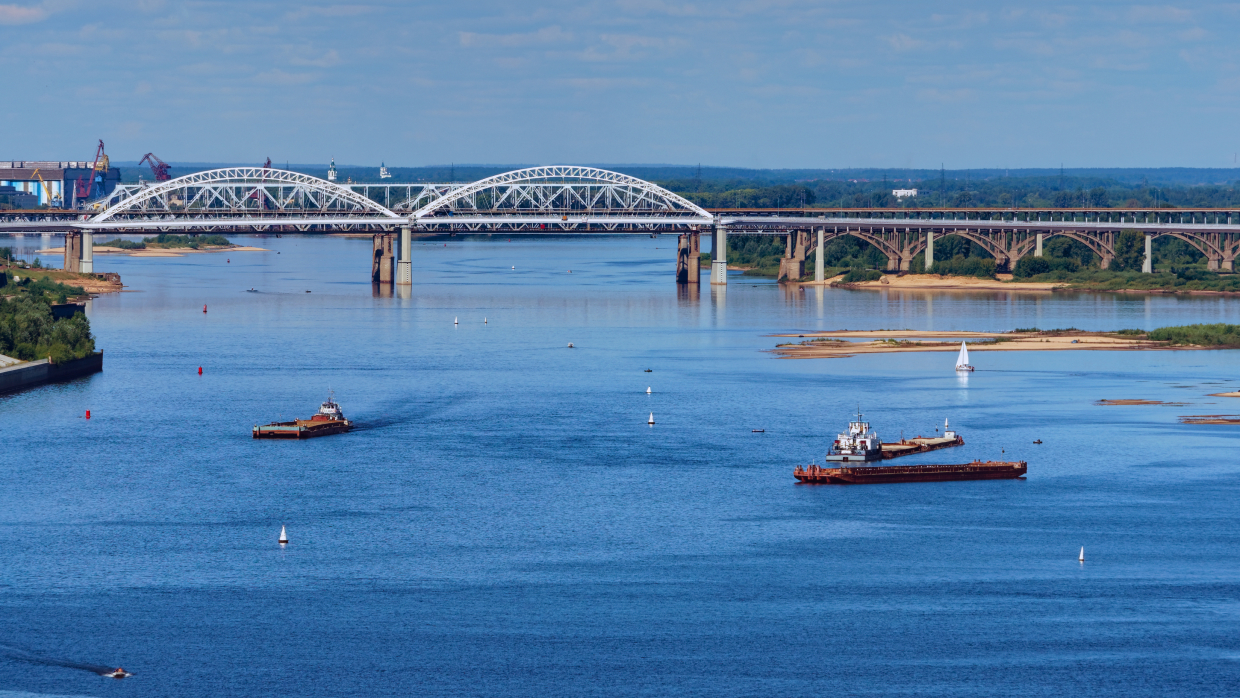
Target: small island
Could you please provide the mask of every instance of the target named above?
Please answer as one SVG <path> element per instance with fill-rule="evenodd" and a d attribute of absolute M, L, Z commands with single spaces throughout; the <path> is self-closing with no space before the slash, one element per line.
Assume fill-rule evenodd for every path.
<path fill-rule="evenodd" d="M 778 344 L 772 351 L 780 358 L 800 359 L 817 358 L 844 358 L 860 354 L 958 351 L 961 341 L 968 341 L 969 351 L 1020 351 L 1093 350 L 1126 351 L 1149 350 L 1191 350 L 1240 348 L 1240 325 L 1220 324 L 1201 324 L 1161 328 L 1148 332 L 1132 329 L 1109 332 L 1093 332 L 1070 328 L 1051 330 L 1032 328 L 1017 329 L 1009 332 L 930 331 L 900 330 L 854 330 L 770 335 L 776 337 L 797 337 L 803 341 Z"/>

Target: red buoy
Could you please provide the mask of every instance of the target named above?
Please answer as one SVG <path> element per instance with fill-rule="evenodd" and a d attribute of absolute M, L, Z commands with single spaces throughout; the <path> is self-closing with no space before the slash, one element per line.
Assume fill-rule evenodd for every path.
<path fill-rule="evenodd" d="M 89 420 L 91 417 L 91 415 L 90 410 L 87 410 L 85 414 L 85 419 Z"/>
<path fill-rule="evenodd" d="M 199 367 L 198 368 L 198 375 L 202 375 L 203 371 L 201 366 Z"/>
<path fill-rule="evenodd" d="M 204 314 L 207 313 L 207 305 L 204 304 L 203 312 Z"/>
<path fill-rule="evenodd" d="M 227 258 L 226 263 L 230 263 L 230 259 L 228 259 Z"/>

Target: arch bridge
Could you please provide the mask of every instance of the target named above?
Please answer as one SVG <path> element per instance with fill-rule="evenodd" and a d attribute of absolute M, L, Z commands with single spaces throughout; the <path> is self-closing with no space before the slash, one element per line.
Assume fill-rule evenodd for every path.
<path fill-rule="evenodd" d="M 121 185 L 105 200 L 95 201 L 88 211 L 45 211 L 0 212 L 0 231 L 67 231 L 66 267 L 92 272 L 94 232 L 297 232 L 368 231 L 374 233 L 374 279 L 409 283 L 412 234 L 500 233 L 553 234 L 680 233 L 677 279 L 696 284 L 700 234 L 709 231 L 714 235 L 711 283 L 726 283 L 726 239 L 728 234 L 787 235 L 785 279 L 800 280 L 808 253 L 835 238 L 849 234 L 870 243 L 888 257 L 888 270 L 909 270 L 914 256 L 923 252 L 932 264 L 934 238 L 958 234 L 982 246 L 1003 267 L 1010 267 L 1027 254 L 1039 255 L 1046 238 L 1063 235 L 1086 244 L 1107 266 L 1115 255 L 1115 237 L 1121 230 L 1134 229 L 1145 233 L 1147 256 L 1153 239 L 1166 236 L 1182 239 L 1205 255 L 1211 269 L 1232 270 L 1240 249 L 1240 210 L 1056 209 L 810 209 L 771 211 L 707 210 L 655 184 L 620 173 L 591 167 L 547 166 L 515 170 L 470 183 L 342 184 L 287 170 L 255 167 L 223 168 L 199 172 L 156 184 Z"/>

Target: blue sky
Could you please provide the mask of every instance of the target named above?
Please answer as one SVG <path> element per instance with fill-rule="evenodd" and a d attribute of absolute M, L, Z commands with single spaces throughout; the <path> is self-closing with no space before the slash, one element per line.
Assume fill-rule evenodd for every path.
<path fill-rule="evenodd" d="M 135 160 L 152 150 L 165 160 L 220 162 L 286 161 L 410 166 L 447 163 L 660 163 L 758 167 L 949 167 L 1166 166 L 1231 167 L 1240 148 L 1240 4 L 1144 5 L 1125 3 L 876 2 L 775 0 L 632 0 L 329 3 L 0 0 L 0 41 L 6 97 L 0 100 L 0 158 L 87 159 L 101 137 L 115 160 Z"/>

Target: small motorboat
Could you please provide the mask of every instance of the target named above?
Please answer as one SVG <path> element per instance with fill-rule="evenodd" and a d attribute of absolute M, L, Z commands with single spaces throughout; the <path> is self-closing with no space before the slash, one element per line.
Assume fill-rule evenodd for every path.
<path fill-rule="evenodd" d="M 765 430 L 763 429 L 754 429 L 753 428 L 752 433 L 765 433 Z"/>
<path fill-rule="evenodd" d="M 1043 443 L 1041 439 L 1036 439 L 1038 440 L 1033 441 L 1033 444 L 1041 445 Z"/>
<path fill-rule="evenodd" d="M 650 368 L 646 369 L 645 368 L 644 372 L 652 372 L 652 369 L 648 369 Z"/>
<path fill-rule="evenodd" d="M 122 667 L 117 667 L 113 672 L 101 674 L 101 676 L 110 678 L 121 679 L 131 677 L 132 673 L 126 672 Z"/>
<path fill-rule="evenodd" d="M 252 288 L 247 290 L 247 292 L 249 292 L 256 293 L 258 291 L 256 289 L 252 287 Z"/>

